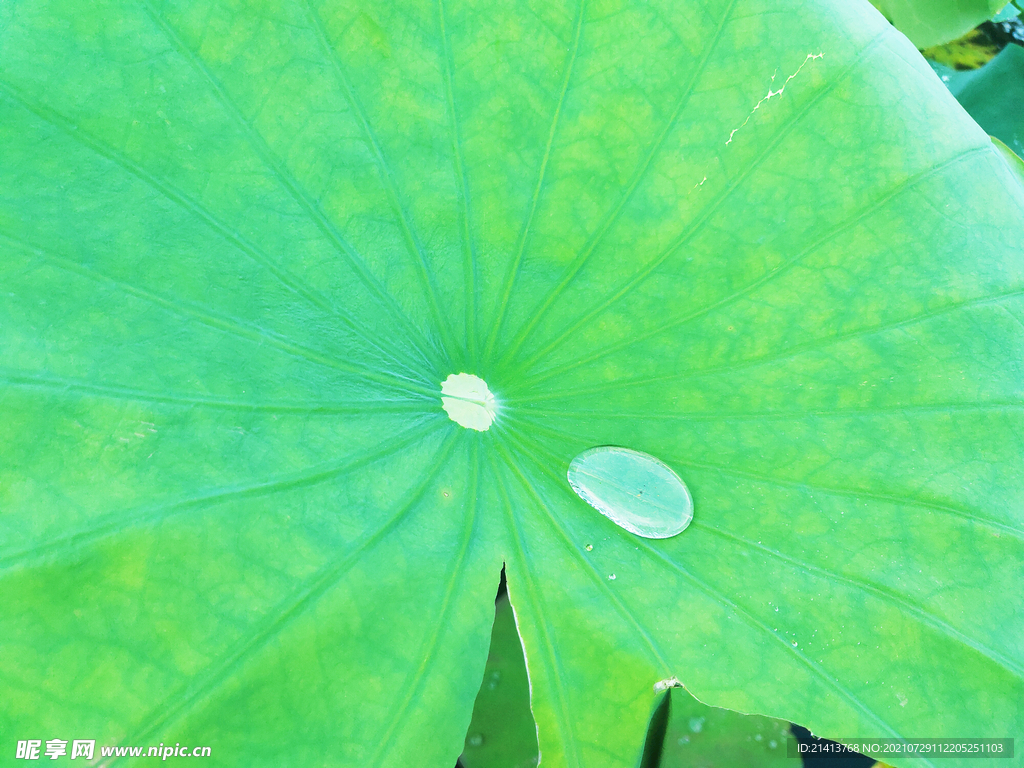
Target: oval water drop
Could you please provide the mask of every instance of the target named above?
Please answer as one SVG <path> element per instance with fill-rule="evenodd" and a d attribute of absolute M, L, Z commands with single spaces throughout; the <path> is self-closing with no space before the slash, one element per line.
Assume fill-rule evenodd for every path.
<path fill-rule="evenodd" d="M 646 538 L 666 538 L 677 535 L 689 525 L 693 516 L 693 502 L 686 485 L 672 469 L 656 458 L 645 453 L 615 446 L 600 446 L 583 451 L 571 461 L 567 474 L 569 484 L 578 496 L 625 530 Z"/>

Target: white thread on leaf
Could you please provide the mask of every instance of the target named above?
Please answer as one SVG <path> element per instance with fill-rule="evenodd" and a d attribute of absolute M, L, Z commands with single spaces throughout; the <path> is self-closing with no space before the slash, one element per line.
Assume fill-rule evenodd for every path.
<path fill-rule="evenodd" d="M 777 68 L 771 78 L 767 94 L 758 101 L 742 123 L 731 131 L 729 136 L 725 144 L 727 145 L 731 143 L 735 134 L 748 123 L 758 109 L 766 102 L 776 96 L 781 96 L 784 92 L 789 82 L 795 78 L 809 61 L 821 58 L 825 55 L 822 51 L 816 54 L 807 54 L 804 60 L 796 70 L 790 75 L 786 79 L 778 90 L 771 90 L 774 83 L 778 72 Z"/>

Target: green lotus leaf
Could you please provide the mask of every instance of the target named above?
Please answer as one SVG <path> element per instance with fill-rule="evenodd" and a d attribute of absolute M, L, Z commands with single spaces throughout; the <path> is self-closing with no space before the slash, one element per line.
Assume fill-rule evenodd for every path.
<path fill-rule="evenodd" d="M 1007 0 L 870 0 L 890 22 L 902 32 L 919 48 L 928 48 L 955 40 L 986 20 L 1002 15 L 1002 11 L 1010 6 Z"/>
<path fill-rule="evenodd" d="M 461 751 L 486 660 L 495 588 L 503 562 L 525 652 L 545 766 L 620 766 L 637 760 L 658 682 L 675 677 L 706 704 L 798 722 L 825 736 L 1024 736 L 1024 400 L 1024 193 L 1019 178 L 906 40 L 864 3 L 623 2 L 473 3 L 13 0 L 0 5 L 0 334 L 3 350 L 0 726 L 7 755 L 19 739 L 95 739 L 99 765 L 130 763 L 106 746 L 207 745 L 217 766 L 450 766 Z M 626 532 L 574 494 L 565 475 L 574 455 L 603 444 L 647 453 L 676 471 L 693 497 L 693 521 L 680 536 L 652 541 Z M 440 384 L 463 372 L 487 385 L 451 390 L 470 429 L 448 418 Z"/>
<path fill-rule="evenodd" d="M 999 139 L 1008 146 L 1019 156 L 1024 154 L 1024 111 L 1019 107 L 1024 101 L 1024 48 L 1016 45 L 1007 45 L 991 62 L 976 70 L 958 72 L 940 64 L 932 63 L 933 68 L 961 104 L 986 132 Z"/>
<path fill-rule="evenodd" d="M 647 741 L 651 746 L 649 764 L 663 768 L 708 768 L 742 766 L 756 768 L 787 765 L 787 739 L 791 738 L 789 723 L 753 715 L 746 715 L 705 705 L 677 685 L 665 692 L 672 700 L 658 705 L 665 723 L 648 731 Z M 533 768 L 539 761 L 536 726 L 531 713 L 528 676 L 512 609 L 505 596 L 497 601 L 486 669 L 474 706 L 473 715 L 460 763 L 465 768 Z"/>
<path fill-rule="evenodd" d="M 673 688 L 670 692 L 672 699 L 660 763 L 661 768 L 731 768 L 735 766 L 749 766 L 753 768 L 780 768 L 793 765 L 793 759 L 787 757 L 787 740 L 792 738 L 788 722 L 755 715 L 742 715 L 732 711 L 708 706 L 698 701 L 682 688 Z"/>
<path fill-rule="evenodd" d="M 529 679 L 512 608 L 507 598 L 503 596 L 497 601 L 488 656 L 482 683 L 474 704 L 473 715 L 467 734 L 465 746 L 460 761 L 464 768 L 533 768 L 539 761 L 536 725 L 531 714 Z"/>
<path fill-rule="evenodd" d="M 1011 0 L 1005 7 L 991 18 L 991 21 L 996 22 L 1002 22 L 1015 19 L 1020 16 L 1021 12 L 1020 8 Z"/>

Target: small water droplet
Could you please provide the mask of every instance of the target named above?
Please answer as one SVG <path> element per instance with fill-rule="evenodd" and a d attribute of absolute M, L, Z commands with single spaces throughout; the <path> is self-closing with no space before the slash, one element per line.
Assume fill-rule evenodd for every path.
<path fill-rule="evenodd" d="M 705 717 L 694 717 L 689 720 L 689 727 L 692 732 L 697 733 L 701 732 L 705 721 Z"/>
<path fill-rule="evenodd" d="M 612 573 L 613 574 L 609 574 L 608 579 L 611 580 L 616 580 L 616 574 Z"/>
<path fill-rule="evenodd" d="M 468 746 L 478 747 L 482 745 L 484 740 L 482 734 L 473 734 L 468 737 L 467 742 Z"/>
<path fill-rule="evenodd" d="M 683 745 L 688 744 L 690 740 L 688 736 L 683 736 L 677 740 L 678 745 Z"/>
<path fill-rule="evenodd" d="M 588 544 L 587 546 L 586 544 L 586 551 L 588 551 L 588 552 L 593 550 L 593 546 L 592 544 Z"/>
<path fill-rule="evenodd" d="M 686 485 L 672 469 L 656 458 L 641 452 L 614 446 L 600 446 L 581 452 L 571 462 L 567 474 L 568 482 L 577 495 L 608 518 L 629 532 L 648 538 L 666 538 L 677 535 L 689 525 L 693 516 L 693 502 Z"/>
<path fill-rule="evenodd" d="M 778 745 L 776 740 L 770 740 L 768 745 L 771 749 L 775 749 Z"/>
<path fill-rule="evenodd" d="M 792 646 L 794 647 L 798 647 L 798 641 L 794 640 L 792 642 Z"/>
<path fill-rule="evenodd" d="M 490 673 L 489 678 L 487 682 L 487 688 L 490 690 L 494 690 L 497 686 L 501 678 L 501 674 L 499 670 L 495 670 Z"/>
<path fill-rule="evenodd" d="M 762 734 L 759 733 L 754 736 L 755 741 L 761 741 L 763 737 L 762 738 Z"/>
<path fill-rule="evenodd" d="M 777 605 L 774 609 L 777 613 L 779 610 L 779 606 L 778 608 Z"/>

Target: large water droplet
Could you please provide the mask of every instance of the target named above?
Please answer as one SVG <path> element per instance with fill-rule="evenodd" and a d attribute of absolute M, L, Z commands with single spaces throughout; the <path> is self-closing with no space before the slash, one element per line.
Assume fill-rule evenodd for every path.
<path fill-rule="evenodd" d="M 688 526 L 693 517 L 693 503 L 686 485 L 672 469 L 656 458 L 641 452 L 615 446 L 602 446 L 583 451 L 572 460 L 567 473 L 569 484 L 582 499 L 627 531 L 646 538 L 667 538 L 678 534 Z"/>
<path fill-rule="evenodd" d="M 494 397 L 484 380 L 474 374 L 461 373 L 449 375 L 441 385 L 442 399 L 442 407 L 449 416 L 451 420 L 466 428 L 482 431 L 488 430 L 496 416 L 498 406 Z"/>

